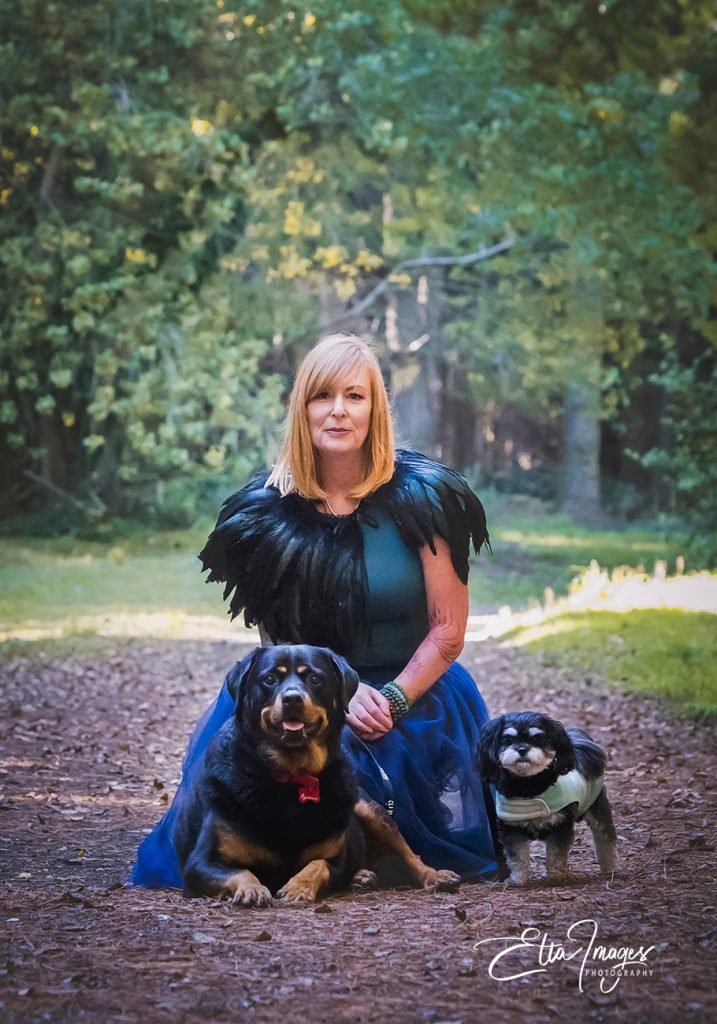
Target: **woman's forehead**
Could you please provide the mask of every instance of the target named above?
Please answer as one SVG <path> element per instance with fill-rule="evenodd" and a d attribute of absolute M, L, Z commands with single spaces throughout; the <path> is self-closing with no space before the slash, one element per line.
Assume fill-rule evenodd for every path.
<path fill-rule="evenodd" d="M 331 371 L 327 371 L 317 376 L 315 387 L 334 387 L 342 389 L 353 387 L 362 387 L 366 389 L 370 388 L 370 376 L 368 368 L 362 362 L 357 362 L 354 366 L 335 368 Z"/>

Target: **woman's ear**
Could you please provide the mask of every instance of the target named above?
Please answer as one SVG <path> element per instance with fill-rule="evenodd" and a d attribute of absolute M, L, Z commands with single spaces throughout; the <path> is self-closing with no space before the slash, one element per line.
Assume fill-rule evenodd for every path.
<path fill-rule="evenodd" d="M 497 781 L 500 772 L 499 749 L 502 736 L 504 715 L 485 723 L 481 731 L 479 743 L 478 769 L 483 781 L 489 783 Z"/>
<path fill-rule="evenodd" d="M 329 656 L 340 681 L 341 685 L 342 704 L 344 712 L 348 712 L 349 702 L 356 693 L 360 679 L 356 672 L 343 657 L 334 653 L 333 651 L 326 649 Z"/>
<path fill-rule="evenodd" d="M 263 648 L 258 647 L 241 661 L 236 664 L 226 677 L 226 682 L 228 690 L 236 704 L 241 689 L 246 679 L 252 670 L 259 654 Z"/>

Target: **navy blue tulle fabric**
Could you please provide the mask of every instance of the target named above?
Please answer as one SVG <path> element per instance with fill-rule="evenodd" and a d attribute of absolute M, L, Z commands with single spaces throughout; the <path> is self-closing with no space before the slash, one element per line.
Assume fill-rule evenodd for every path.
<path fill-rule="evenodd" d="M 495 855 L 485 807 L 483 786 L 474 766 L 479 730 L 490 715 L 473 679 L 464 667 L 455 662 L 393 728 L 380 739 L 362 746 L 347 742 L 344 746 L 356 769 L 360 785 L 371 798 L 382 804 L 387 793 L 378 766 L 387 774 L 393 791 L 395 819 L 409 845 L 432 867 L 456 870 L 466 881 L 493 876 L 496 869 Z M 172 837 L 179 810 L 199 772 L 207 746 L 221 725 L 233 714 L 234 705 L 225 681 L 218 696 L 199 721 L 190 740 L 184 763 L 182 780 L 169 810 L 140 846 L 130 880 L 131 884 L 152 887 L 183 887 Z M 384 679 L 363 680 L 380 686 Z"/>

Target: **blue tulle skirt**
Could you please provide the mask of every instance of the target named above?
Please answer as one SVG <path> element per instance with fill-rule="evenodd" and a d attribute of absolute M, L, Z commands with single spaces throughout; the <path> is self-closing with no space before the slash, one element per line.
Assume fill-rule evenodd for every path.
<path fill-rule="evenodd" d="M 411 709 L 385 736 L 368 744 L 356 743 L 347 726 L 345 749 L 354 764 L 361 788 L 380 804 L 391 803 L 392 815 L 409 845 L 431 867 L 452 869 L 467 881 L 495 877 L 496 862 L 484 788 L 475 766 L 479 731 L 490 715 L 472 677 L 463 666 L 455 662 Z M 174 799 L 164 817 L 140 845 L 129 884 L 153 887 L 183 887 L 172 837 L 178 813 L 199 772 L 209 741 L 233 712 L 234 705 L 225 681 L 217 698 L 200 719 L 190 739 L 183 766 L 182 779 Z M 361 673 L 363 681 L 382 686 L 385 678 L 368 679 Z"/>

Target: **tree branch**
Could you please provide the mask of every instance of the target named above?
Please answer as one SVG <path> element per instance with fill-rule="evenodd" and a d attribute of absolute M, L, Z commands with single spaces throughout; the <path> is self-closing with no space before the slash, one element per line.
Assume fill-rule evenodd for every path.
<path fill-rule="evenodd" d="M 91 492 L 91 496 L 96 504 L 95 509 L 71 495 L 56 485 L 42 478 L 31 470 L 25 469 L 23 474 L 35 483 L 44 487 L 56 496 L 80 509 L 86 515 L 91 517 L 101 514 L 105 511 L 105 507 L 97 495 Z"/>
<path fill-rule="evenodd" d="M 60 150 L 58 145 L 54 145 L 52 149 L 44 170 L 40 190 L 40 196 L 43 202 L 54 209 L 56 209 L 56 205 L 53 198 L 53 193 L 56 175 L 59 167 Z"/>
<path fill-rule="evenodd" d="M 475 252 L 460 256 L 430 257 L 424 257 L 401 261 L 372 289 L 361 299 L 348 309 L 339 317 L 334 319 L 328 324 L 323 329 L 330 330 L 344 322 L 363 313 L 382 294 L 388 289 L 392 277 L 406 270 L 435 266 L 469 266 L 494 256 L 509 249 L 515 244 L 516 236 L 511 234 L 504 240 L 490 247 L 482 247 Z"/>

